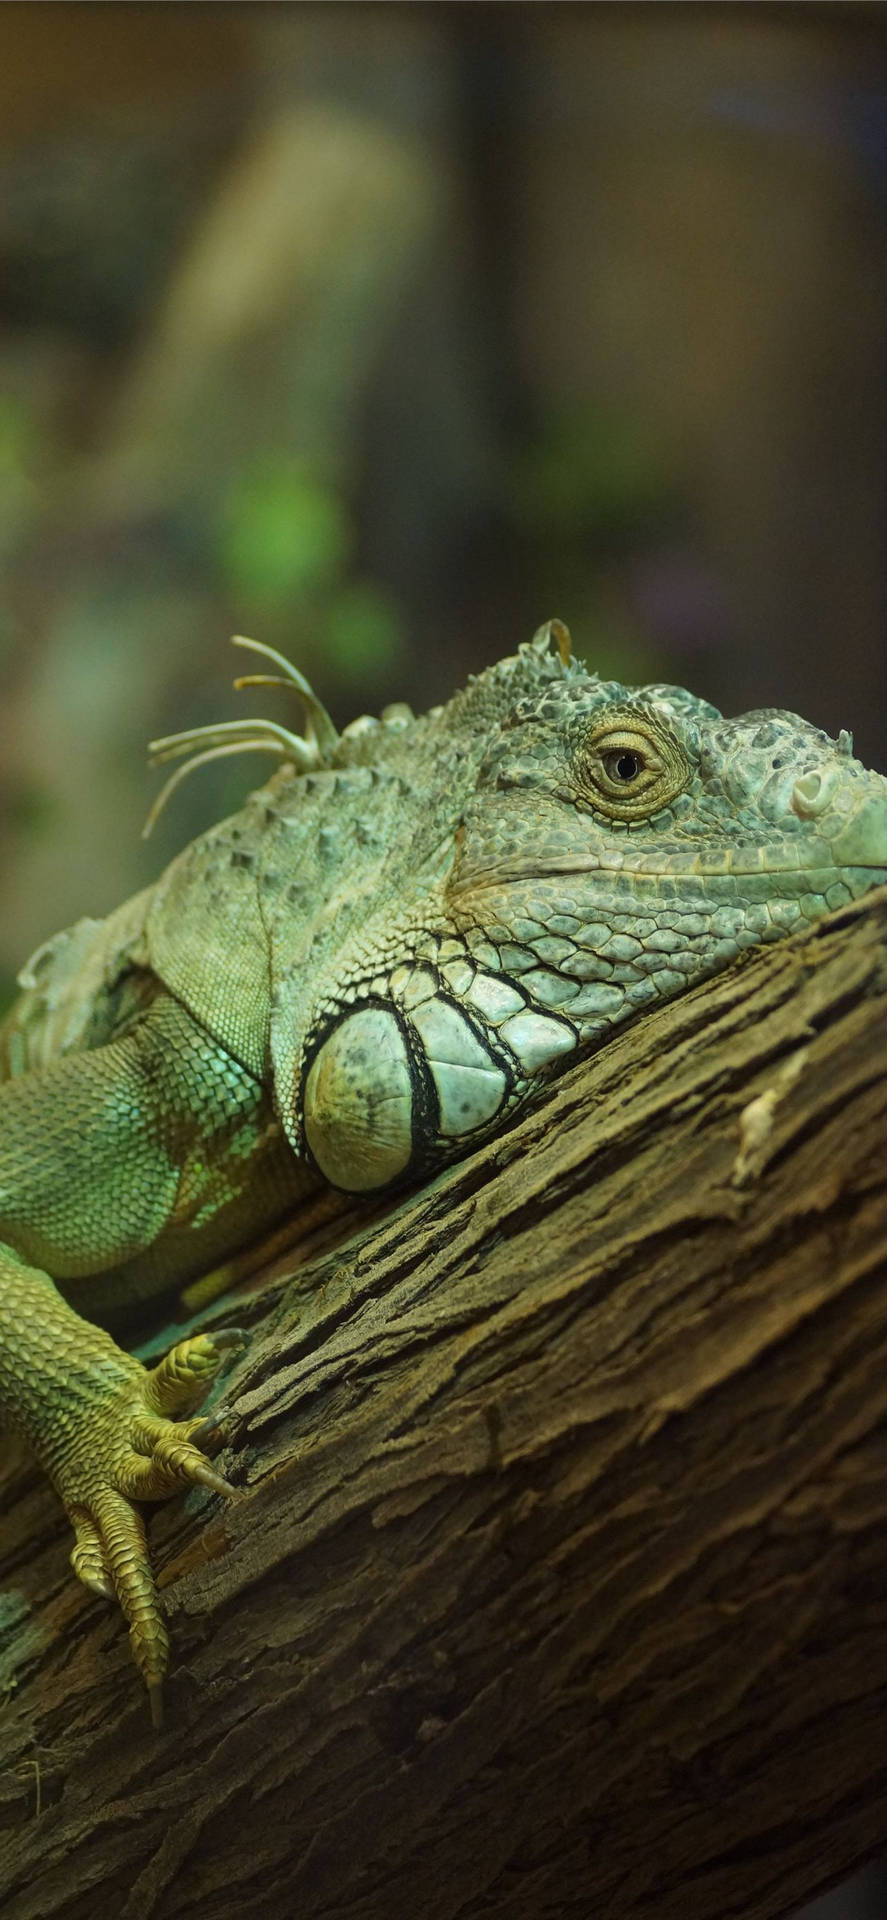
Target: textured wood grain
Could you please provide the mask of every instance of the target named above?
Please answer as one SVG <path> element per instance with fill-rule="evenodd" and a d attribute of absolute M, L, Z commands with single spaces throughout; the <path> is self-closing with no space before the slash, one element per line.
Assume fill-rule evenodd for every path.
<path fill-rule="evenodd" d="M 345 1221 L 351 1238 L 247 1298 L 254 1339 L 228 1386 L 239 1424 L 222 1461 L 244 1493 L 231 1509 L 202 1493 L 156 1514 L 151 1533 L 170 1611 L 175 1654 L 165 1734 L 153 1737 L 118 1618 L 69 1579 L 64 1521 L 32 1469 L 13 1465 L 2 1485 L 0 1640 L 9 1687 L 0 1723 L 0 1906 L 11 1920 L 103 1914 L 213 1920 L 250 1911 L 323 1920 L 574 1920 L 715 1920 L 779 1916 L 887 1843 L 887 1126 L 887 901 L 878 895 L 802 943 L 781 945 L 643 1021 L 557 1081 L 533 1113 L 506 1137 L 371 1222 Z"/>

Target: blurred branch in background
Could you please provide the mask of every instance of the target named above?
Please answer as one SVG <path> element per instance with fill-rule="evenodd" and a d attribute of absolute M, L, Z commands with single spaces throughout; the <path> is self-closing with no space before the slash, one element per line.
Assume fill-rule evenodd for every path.
<path fill-rule="evenodd" d="M 99 512 L 123 499 L 129 511 L 162 510 L 169 500 L 221 496 L 252 440 L 272 454 L 279 448 L 330 479 L 349 475 L 359 424 L 354 417 L 418 246 L 429 234 L 435 210 L 437 180 L 418 143 L 332 102 L 276 109 L 246 140 L 223 178 L 163 303 L 143 352 L 126 381 L 102 450 Z"/>
<path fill-rule="evenodd" d="M 607 673 L 684 679 L 730 707 L 782 701 L 829 725 L 856 724 L 866 758 L 887 759 L 880 705 L 885 587 L 884 176 L 887 39 L 881 17 L 864 9 L 580 8 L 542 7 L 111 7 L 0 8 L 0 566 L 2 867 L 5 886 L 0 965 L 8 973 L 60 921 L 107 909 L 243 790 L 243 773 L 209 773 L 182 796 L 147 854 L 137 838 L 150 793 L 142 768 L 146 738 L 226 712 L 224 636 L 250 627 L 297 656 L 342 718 L 392 697 L 431 701 L 556 611 L 570 617 L 579 647 Z"/>
<path fill-rule="evenodd" d="M 18 451 L 28 438 L 24 406 L 8 420 L 8 487 L 19 525 L 6 561 L 26 591 L 34 554 L 43 580 L 48 553 L 57 575 L 39 610 L 39 661 L 29 664 L 18 733 L 34 801 L 6 815 L 12 835 L 23 818 L 31 848 L 20 882 L 6 919 L 15 925 L 2 956 L 10 969 L 51 919 L 76 913 L 84 900 L 103 909 L 138 879 L 136 830 L 147 787 L 133 780 L 159 698 L 180 697 L 172 723 L 203 716 L 198 693 L 211 643 L 218 700 L 225 685 L 222 642 L 233 611 L 248 607 L 267 639 L 284 639 L 309 667 L 319 655 L 334 679 L 396 673 L 403 633 L 395 596 L 357 570 L 350 500 L 361 404 L 392 306 L 435 218 L 440 188 L 416 141 L 331 101 L 270 105 L 246 127 L 207 197 L 201 196 L 165 288 L 102 394 L 99 432 L 58 450 L 55 465 L 36 485 Z M 20 650 L 11 649 L 13 685 L 23 666 Z M 223 806 L 228 784 L 218 781 L 214 799 Z M 186 810 L 175 831 L 194 829 Z"/>

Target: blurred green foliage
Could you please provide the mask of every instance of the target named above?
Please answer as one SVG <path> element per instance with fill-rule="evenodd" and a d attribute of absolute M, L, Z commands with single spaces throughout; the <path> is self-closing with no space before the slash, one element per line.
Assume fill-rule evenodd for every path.
<path fill-rule="evenodd" d="M 372 579 L 353 579 L 351 571 L 357 536 L 345 496 L 297 463 L 285 462 L 250 467 L 229 490 L 222 504 L 219 527 L 220 560 L 233 601 L 258 622 L 273 620 L 307 630 L 311 655 L 322 658 L 334 675 L 345 682 L 382 680 L 406 652 L 405 623 L 395 598 Z"/>
<path fill-rule="evenodd" d="M 326 624 L 326 651 L 329 662 L 345 680 L 387 678 L 390 669 L 407 655 L 407 639 L 404 621 L 394 597 L 372 581 L 358 581 L 343 588 L 330 602 Z"/>
<path fill-rule="evenodd" d="M 675 497 L 675 456 L 652 430 L 645 427 L 637 414 L 599 409 L 552 411 L 516 463 L 513 476 L 513 501 L 516 517 L 535 533 L 567 542 L 577 539 L 613 540 L 621 534 L 633 541 L 651 521 L 660 519 Z"/>
<path fill-rule="evenodd" d="M 36 837 L 50 834 L 57 825 L 61 811 L 61 804 L 57 796 L 47 784 L 35 780 L 20 780 L 3 795 L 4 824 L 8 829 L 25 832 Z"/>
<path fill-rule="evenodd" d="M 566 614 L 583 656 L 603 675 L 632 685 L 665 677 L 666 655 L 647 623 L 638 618 L 625 585 L 634 557 L 659 539 L 682 510 L 682 492 L 678 460 L 660 432 L 645 425 L 636 412 L 596 405 L 568 410 L 554 407 L 541 418 L 534 432 L 518 446 L 510 466 L 510 511 L 522 551 L 527 603 Z"/>
<path fill-rule="evenodd" d="M 13 553 L 20 536 L 37 505 L 36 485 L 32 473 L 38 439 L 29 408 L 22 399 L 0 390 L 0 562 Z"/>
<path fill-rule="evenodd" d="M 339 579 L 351 553 L 354 537 L 342 496 L 294 463 L 282 463 L 248 468 L 229 491 L 221 508 L 220 557 L 234 599 L 274 608 L 326 592 Z"/>
<path fill-rule="evenodd" d="M 17 475 L 25 471 L 35 438 L 28 410 L 24 404 L 8 394 L 0 393 L 0 478 L 5 482 L 10 475 Z"/>

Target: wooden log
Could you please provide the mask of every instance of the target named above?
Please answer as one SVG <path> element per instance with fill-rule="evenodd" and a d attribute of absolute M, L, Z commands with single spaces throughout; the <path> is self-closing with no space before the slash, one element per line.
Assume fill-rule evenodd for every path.
<path fill-rule="evenodd" d="M 164 1734 L 153 1735 L 118 1615 L 78 1589 L 67 1570 L 68 1532 L 54 1498 L 29 1465 L 11 1467 L 3 1484 L 0 1625 L 7 1693 L 0 1725 L 0 1907 L 9 1920 L 69 1920 L 111 1911 L 126 1920 L 222 1920 L 247 1912 L 322 1920 L 589 1920 L 741 1920 L 784 1915 L 887 1844 L 887 1154 L 887 889 L 799 941 L 774 947 L 642 1020 L 560 1078 L 514 1130 L 357 1230 L 299 1272 L 249 1296 L 253 1341 L 228 1384 L 239 1424 L 222 1462 L 244 1492 L 232 1507 L 201 1493 L 157 1511 L 151 1534 L 170 1612 L 175 1655 Z"/>

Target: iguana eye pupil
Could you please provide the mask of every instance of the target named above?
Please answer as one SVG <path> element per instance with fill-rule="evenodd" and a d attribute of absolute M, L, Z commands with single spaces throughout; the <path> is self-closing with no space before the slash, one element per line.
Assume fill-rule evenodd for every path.
<path fill-rule="evenodd" d="M 623 751 L 613 756 L 613 771 L 616 777 L 625 784 L 630 783 L 636 779 L 641 770 L 641 762 L 639 754 L 629 751 Z"/>

